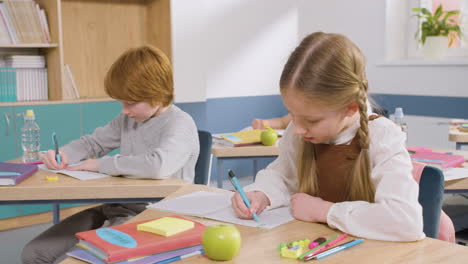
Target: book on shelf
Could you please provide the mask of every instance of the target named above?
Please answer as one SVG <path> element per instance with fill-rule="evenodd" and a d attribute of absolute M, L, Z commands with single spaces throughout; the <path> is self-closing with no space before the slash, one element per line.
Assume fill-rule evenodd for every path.
<path fill-rule="evenodd" d="M 194 245 L 196 246 L 187 247 L 170 251 L 155 254 L 121 261 L 111 263 L 113 264 L 150 264 L 157 263 L 177 257 L 198 251 L 202 249 L 202 245 Z M 67 253 L 67 255 L 80 260 L 93 264 L 107 264 L 99 258 L 88 251 L 87 250 L 78 248 L 71 251 Z"/>
<path fill-rule="evenodd" d="M 38 166 L 33 164 L 6 163 L 0 161 L 0 185 L 14 185 L 18 184 L 28 178 L 38 170 Z"/>
<path fill-rule="evenodd" d="M 65 66 L 64 78 L 63 95 L 63 99 L 79 99 L 79 95 L 78 88 L 77 88 L 75 80 L 69 65 L 67 63 Z"/>
<path fill-rule="evenodd" d="M 2 43 L 15 44 L 29 43 L 33 44 L 46 43 L 51 43 L 50 31 L 49 29 L 45 11 L 33 0 L 3 0 L 0 4 L 0 34 L 5 31 L 8 32 L 8 43 L 5 41 L 4 37 L 0 36 L 0 41 L 4 40 Z"/>
<path fill-rule="evenodd" d="M 45 67 L 45 60 L 44 56 L 38 55 L 8 55 L 2 61 L 3 67 L 0 67 L 0 102 L 32 101 L 44 100 L 48 100 L 48 87 L 47 70 Z"/>
<path fill-rule="evenodd" d="M 98 257 L 105 262 L 115 262 L 174 250 L 184 248 L 201 244 L 201 238 L 206 226 L 198 222 L 194 221 L 195 228 L 167 237 L 148 232 L 137 230 L 137 226 L 148 221 L 137 222 L 125 224 L 81 232 L 77 233 L 76 236 L 79 240 L 78 246 L 86 250 L 92 254 Z M 179 216 L 170 216 L 190 221 L 192 221 Z"/>

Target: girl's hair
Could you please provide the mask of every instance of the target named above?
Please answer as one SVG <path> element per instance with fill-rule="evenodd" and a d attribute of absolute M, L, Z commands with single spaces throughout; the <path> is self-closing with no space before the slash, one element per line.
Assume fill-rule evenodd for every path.
<path fill-rule="evenodd" d="M 353 102 L 358 103 L 360 116 L 360 127 L 357 132 L 358 140 L 361 150 L 354 165 L 347 191 L 347 201 L 360 200 L 374 202 L 375 191 L 370 176 L 370 163 L 368 153 L 369 144 L 367 106 L 367 95 L 368 85 L 365 73 L 365 57 L 356 45 L 343 35 L 318 32 L 307 36 L 293 52 L 290 56 L 283 70 L 280 81 L 280 87 L 282 94 L 288 89 L 295 89 L 303 94 L 306 98 L 316 99 L 336 109 L 342 108 Z M 297 163 L 299 182 L 299 192 L 307 193 L 311 195 L 318 196 L 320 192 L 317 182 L 315 148 L 314 144 L 297 138 L 302 144 Z"/>
<path fill-rule="evenodd" d="M 165 106 L 169 105 L 172 101 L 174 96 L 173 79 L 172 71 L 170 62 L 166 55 L 159 49 L 152 46 L 147 45 L 141 47 L 129 49 L 122 54 L 112 65 L 106 75 L 104 83 L 106 93 L 111 97 L 120 100 L 136 102 L 146 102 L 154 107 L 158 104 Z"/>

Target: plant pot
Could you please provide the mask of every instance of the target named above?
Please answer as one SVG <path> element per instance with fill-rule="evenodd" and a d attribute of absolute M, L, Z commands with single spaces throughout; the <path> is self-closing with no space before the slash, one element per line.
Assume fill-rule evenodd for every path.
<path fill-rule="evenodd" d="M 448 38 L 445 36 L 431 36 L 426 38 L 425 44 L 423 46 L 423 54 L 425 59 L 432 60 L 438 60 L 444 57 L 446 52 L 448 48 Z"/>

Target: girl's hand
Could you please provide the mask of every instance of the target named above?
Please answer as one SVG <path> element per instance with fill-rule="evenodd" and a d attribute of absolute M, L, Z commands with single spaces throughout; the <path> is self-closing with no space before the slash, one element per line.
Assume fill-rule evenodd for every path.
<path fill-rule="evenodd" d="M 67 167 L 68 170 L 75 171 L 85 171 L 98 172 L 98 159 L 88 159 L 76 165 Z"/>
<path fill-rule="evenodd" d="M 59 154 L 61 158 L 61 163 L 59 164 L 57 163 L 56 158 L 55 151 L 53 150 L 48 150 L 45 154 L 41 156 L 41 159 L 48 169 L 57 170 L 65 169 L 68 165 L 68 158 L 65 152 L 59 150 Z"/>
<path fill-rule="evenodd" d="M 327 216 L 329 211 L 331 207 L 334 203 L 326 201 L 320 198 L 309 195 L 305 193 L 297 193 L 291 196 L 291 208 L 293 217 L 299 220 L 309 222 L 318 222 L 327 223 Z"/>
<path fill-rule="evenodd" d="M 251 125 L 253 129 L 265 129 L 264 124 L 264 120 L 260 119 L 255 119 L 253 120 Z"/>
<path fill-rule="evenodd" d="M 240 194 L 236 192 L 234 196 L 231 199 L 231 205 L 234 211 L 239 218 L 244 219 L 251 219 L 253 218 L 252 214 L 255 213 L 260 214 L 270 203 L 269 199 L 263 192 L 257 191 L 251 192 L 246 192 L 246 196 L 250 201 L 251 205 L 250 209 L 246 206 Z"/>

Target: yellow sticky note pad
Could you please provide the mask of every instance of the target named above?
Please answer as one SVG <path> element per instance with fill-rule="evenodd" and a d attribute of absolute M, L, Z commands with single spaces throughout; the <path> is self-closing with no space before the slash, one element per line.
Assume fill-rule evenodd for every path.
<path fill-rule="evenodd" d="M 172 217 L 164 217 L 159 219 L 151 221 L 137 225 L 137 231 L 144 231 L 153 233 L 168 237 L 193 228 L 195 226 L 194 222 L 188 220 Z"/>

